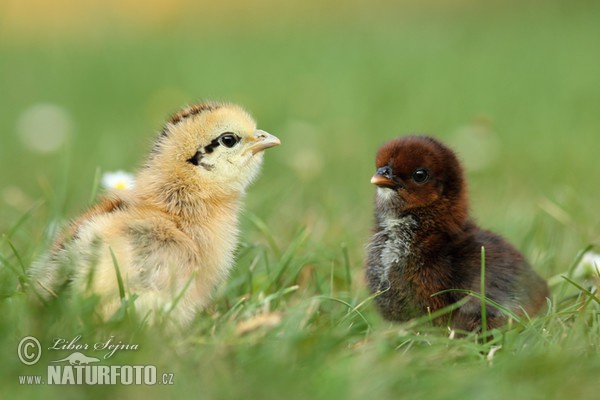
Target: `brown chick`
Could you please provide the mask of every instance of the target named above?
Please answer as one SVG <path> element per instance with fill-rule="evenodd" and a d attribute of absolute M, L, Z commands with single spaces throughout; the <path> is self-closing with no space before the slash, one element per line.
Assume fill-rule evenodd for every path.
<path fill-rule="evenodd" d="M 439 141 L 426 136 L 411 136 L 395 139 L 385 144 L 379 149 L 376 159 L 376 172 L 371 181 L 377 188 L 375 200 L 375 229 L 367 250 L 366 273 L 369 288 L 372 293 L 380 293 L 374 300 L 384 318 L 395 321 L 405 321 L 443 308 L 459 301 L 466 294 L 458 292 L 435 293 L 450 289 L 465 289 L 480 293 L 481 247 L 485 247 L 485 293 L 487 297 L 521 316 L 525 310 L 529 316 L 538 313 L 544 306 L 549 293 L 546 282 L 534 272 L 521 253 L 497 234 L 478 228 L 469 217 L 466 185 L 460 163 L 454 153 Z M 478 330 L 481 324 L 481 304 L 472 297 L 468 302 L 450 314 L 435 320 L 436 324 L 464 330 Z M 488 327 L 493 328 L 503 325 L 507 318 L 502 312 L 492 306 L 486 306 Z"/>
<path fill-rule="evenodd" d="M 108 317 L 121 305 L 116 271 L 111 252 L 114 254 L 127 292 L 138 296 L 134 304 L 141 316 L 153 311 L 155 317 L 168 310 L 174 322 L 181 324 L 190 323 L 196 311 L 208 303 L 213 289 L 226 278 L 231 268 L 238 235 L 238 216 L 246 188 L 258 174 L 263 158 L 263 150 L 281 144 L 278 138 L 258 129 L 251 116 L 236 104 L 202 103 L 187 107 L 172 116 L 158 137 L 146 162 L 137 175 L 134 188 L 109 194 L 94 207 L 77 219 L 55 244 L 52 249 L 32 266 L 29 277 L 33 288 L 44 300 L 57 296 L 62 287 L 69 286 L 75 290 L 100 296 L 103 316 Z"/>

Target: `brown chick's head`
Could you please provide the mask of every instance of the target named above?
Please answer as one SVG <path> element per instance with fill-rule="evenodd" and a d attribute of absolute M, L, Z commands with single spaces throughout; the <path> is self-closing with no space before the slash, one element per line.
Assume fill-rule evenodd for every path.
<path fill-rule="evenodd" d="M 263 150 L 280 144 L 279 138 L 257 129 L 254 119 L 238 105 L 215 103 L 200 103 L 186 108 L 172 116 L 157 140 L 144 171 L 151 181 L 164 192 L 169 192 L 168 187 L 177 193 L 179 188 L 184 188 L 198 197 L 228 197 L 243 194 L 246 188 L 257 176 L 263 160 Z"/>
<path fill-rule="evenodd" d="M 370 181 L 377 186 L 376 207 L 380 216 L 391 215 L 396 216 L 408 212 L 415 213 L 424 212 L 442 215 L 446 218 L 450 215 L 457 219 L 454 224 L 460 224 L 467 216 L 467 209 L 466 186 L 461 166 L 455 154 L 447 147 L 435 139 L 425 136 L 409 136 L 392 140 L 383 145 L 379 150 L 376 157 L 376 172 Z"/>

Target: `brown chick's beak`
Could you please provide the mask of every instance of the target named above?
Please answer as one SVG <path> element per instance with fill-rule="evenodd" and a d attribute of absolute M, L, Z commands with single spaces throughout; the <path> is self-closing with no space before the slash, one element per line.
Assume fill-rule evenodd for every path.
<path fill-rule="evenodd" d="M 372 177 L 370 182 L 375 185 L 382 187 L 394 188 L 398 186 L 398 184 L 392 180 L 377 173 Z"/>
<path fill-rule="evenodd" d="M 281 141 L 277 137 L 266 132 L 258 129 L 255 133 L 255 143 L 250 146 L 247 150 L 252 152 L 253 155 L 268 148 L 280 145 Z"/>

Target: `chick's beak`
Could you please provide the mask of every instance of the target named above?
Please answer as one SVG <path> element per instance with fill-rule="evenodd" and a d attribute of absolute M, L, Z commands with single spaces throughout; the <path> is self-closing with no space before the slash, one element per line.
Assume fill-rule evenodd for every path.
<path fill-rule="evenodd" d="M 391 168 L 387 167 L 380 167 L 372 177 L 370 182 L 375 185 L 383 187 L 394 188 L 401 186 L 400 184 L 393 179 Z"/>
<path fill-rule="evenodd" d="M 378 174 L 374 174 L 370 181 L 370 182 L 375 185 L 380 186 L 395 186 L 395 183 L 389 179 L 385 177 Z"/>
<path fill-rule="evenodd" d="M 254 154 L 264 150 L 281 144 L 281 141 L 277 137 L 266 132 L 261 130 L 257 130 L 254 135 L 254 141 L 246 151 L 250 151 Z"/>

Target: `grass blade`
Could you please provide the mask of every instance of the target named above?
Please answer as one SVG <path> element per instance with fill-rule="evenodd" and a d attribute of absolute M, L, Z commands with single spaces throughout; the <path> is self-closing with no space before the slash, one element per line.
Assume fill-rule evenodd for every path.
<path fill-rule="evenodd" d="M 191 284 L 194 280 L 197 274 L 193 273 L 186 283 L 182 289 L 176 296 L 173 302 L 169 308 L 166 314 L 169 315 L 175 308 L 181 300 L 189 288 Z"/>
<path fill-rule="evenodd" d="M 481 248 L 481 265 L 480 286 L 480 290 L 481 298 L 485 299 L 485 248 L 483 245 Z M 485 343 L 487 335 L 487 316 L 486 305 L 484 301 L 480 301 L 481 307 L 481 320 L 482 338 Z"/>
<path fill-rule="evenodd" d="M 597 303 L 600 304 L 600 298 L 599 298 L 593 293 L 566 276 L 562 276 L 562 278 L 566 280 L 569 283 L 577 288 L 583 292 Z"/>
<path fill-rule="evenodd" d="M 11 249 L 11 250 L 15 256 L 21 268 L 22 274 L 19 275 L 19 281 L 22 286 L 25 282 L 25 278 L 27 274 L 25 265 L 20 255 L 15 247 L 11 241 L 8 237 L 4 236 L 7 243 Z"/>
<path fill-rule="evenodd" d="M 304 244 L 308 237 L 308 228 L 303 228 L 286 250 L 284 254 L 282 255 L 278 264 L 278 269 L 269 287 L 269 290 L 273 288 L 278 285 L 282 277 L 289 267 L 298 249 Z"/>
<path fill-rule="evenodd" d="M 45 200 L 39 200 L 25 212 L 9 230 L 6 234 L 5 233 L 6 238 L 11 238 L 14 234 L 32 215 L 35 210 L 43 204 L 45 203 Z"/>
<path fill-rule="evenodd" d="M 281 251 L 272 233 L 264 221 L 260 219 L 257 215 L 254 214 L 247 211 L 246 216 L 248 219 L 265 238 L 274 253 L 278 258 L 281 254 Z"/>
<path fill-rule="evenodd" d="M 350 290 L 352 286 L 352 279 L 350 261 L 348 250 L 346 243 L 342 243 L 341 248 L 342 246 L 342 251 L 343 259 L 345 270 L 346 281 L 348 289 Z"/>
<path fill-rule="evenodd" d="M 118 284 L 119 291 L 119 295 L 122 302 L 125 301 L 125 291 L 122 277 L 120 271 L 118 262 L 114 253 L 112 247 L 109 246 L 109 249 L 115 270 Z"/>
<path fill-rule="evenodd" d="M 97 195 L 101 177 L 101 169 L 100 167 L 96 167 L 93 183 L 92 185 L 92 189 L 89 201 L 90 204 L 94 203 Z"/>
<path fill-rule="evenodd" d="M 328 296 L 317 296 L 317 298 L 331 301 L 336 302 L 342 304 L 348 308 L 348 311 L 346 316 L 339 321 L 339 325 L 347 320 L 349 315 L 353 313 L 357 314 L 365 323 L 369 328 L 369 330 L 371 326 L 370 324 L 363 314 L 357 309 L 358 307 L 354 307 L 349 303 L 340 299 L 334 297 Z"/>
<path fill-rule="evenodd" d="M 408 327 L 415 327 L 431 321 L 450 313 L 466 304 L 469 300 L 468 297 L 464 297 L 456 302 L 438 310 L 429 313 L 421 317 L 410 320 L 407 324 Z M 437 295 L 437 293 L 433 295 Z"/>
<path fill-rule="evenodd" d="M 459 293 L 463 293 L 476 298 L 497 309 L 501 311 L 506 315 L 514 319 L 518 324 L 525 325 L 524 321 L 511 310 L 508 308 L 488 298 L 483 298 L 480 293 L 471 290 L 463 289 L 448 289 L 433 294 L 432 296 L 453 292 Z"/>

